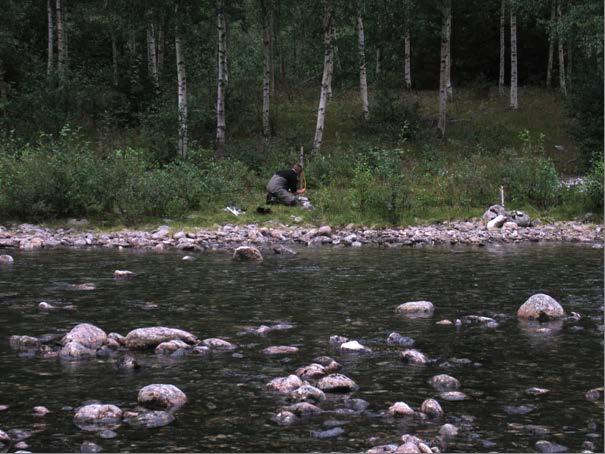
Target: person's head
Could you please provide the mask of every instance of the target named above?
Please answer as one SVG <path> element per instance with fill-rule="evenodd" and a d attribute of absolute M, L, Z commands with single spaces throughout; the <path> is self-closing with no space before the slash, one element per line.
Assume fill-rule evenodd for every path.
<path fill-rule="evenodd" d="M 303 167 L 299 164 L 297 163 L 292 166 L 292 168 L 298 176 L 299 175 L 300 175 L 303 170 Z"/>

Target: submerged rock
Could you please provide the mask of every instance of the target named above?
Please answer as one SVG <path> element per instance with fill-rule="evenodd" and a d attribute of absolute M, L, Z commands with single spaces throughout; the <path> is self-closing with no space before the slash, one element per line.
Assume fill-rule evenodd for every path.
<path fill-rule="evenodd" d="M 439 396 L 442 400 L 449 401 L 460 401 L 468 399 L 465 393 L 458 391 L 446 391 L 448 392 L 443 392 L 439 394 Z"/>
<path fill-rule="evenodd" d="M 61 342 L 64 345 L 70 342 L 76 342 L 89 349 L 96 349 L 102 346 L 107 341 L 107 335 L 103 330 L 91 324 L 85 323 L 77 325 L 68 333 L 64 336 Z"/>
<path fill-rule="evenodd" d="M 284 408 L 284 410 L 291 412 L 299 416 L 306 416 L 315 415 L 320 413 L 323 411 L 318 407 L 308 402 L 300 402 Z"/>
<path fill-rule="evenodd" d="M 65 344 L 59 353 L 59 357 L 63 360 L 71 361 L 75 361 L 93 357 L 96 356 L 96 350 L 88 348 L 77 342 L 73 341 Z"/>
<path fill-rule="evenodd" d="M 349 338 L 343 336 L 337 335 L 333 335 L 329 337 L 329 342 L 331 346 L 338 347 L 344 343 L 348 342 Z"/>
<path fill-rule="evenodd" d="M 120 369 L 125 370 L 132 369 L 136 369 L 140 367 L 139 363 L 136 360 L 133 356 L 127 354 L 121 358 L 117 361 L 116 366 Z"/>
<path fill-rule="evenodd" d="M 398 446 L 397 444 L 385 444 L 387 445 L 383 445 L 375 446 L 369 449 L 366 453 L 367 454 L 388 454 L 393 453 L 397 450 Z"/>
<path fill-rule="evenodd" d="M 262 350 L 262 353 L 269 356 L 280 355 L 286 355 L 291 354 L 298 353 L 299 349 L 293 346 L 271 346 Z"/>
<path fill-rule="evenodd" d="M 550 390 L 543 388 L 536 387 L 532 387 L 525 390 L 525 393 L 529 395 L 535 396 L 542 395 L 546 394 L 550 392 Z"/>
<path fill-rule="evenodd" d="M 332 374 L 327 376 L 320 379 L 317 386 L 320 389 L 325 392 L 337 393 L 338 392 L 349 392 L 358 389 L 357 384 L 351 379 L 341 374 Z"/>
<path fill-rule="evenodd" d="M 93 442 L 88 441 L 84 441 L 80 446 L 80 452 L 83 453 L 98 453 L 102 451 L 102 447 Z"/>
<path fill-rule="evenodd" d="M 323 439 L 330 438 L 334 438 L 339 436 L 345 433 L 344 429 L 340 427 L 334 427 L 334 428 L 322 431 L 311 431 L 311 436 L 315 438 Z"/>
<path fill-rule="evenodd" d="M 180 349 L 186 349 L 190 348 L 190 345 L 180 340 L 173 340 L 171 341 L 163 342 L 158 345 L 155 349 L 155 354 L 171 354 Z"/>
<path fill-rule="evenodd" d="M 543 440 L 541 440 L 535 443 L 535 448 L 538 452 L 543 453 L 561 453 L 568 452 L 568 447 L 555 443 Z"/>
<path fill-rule="evenodd" d="M 544 321 L 558 319 L 565 316 L 565 312 L 560 304 L 550 296 L 543 294 L 534 294 L 517 310 L 517 317 L 527 319 Z"/>
<path fill-rule="evenodd" d="M 270 419 L 279 425 L 284 426 L 292 425 L 298 421 L 298 417 L 293 413 L 289 411 L 285 410 L 281 410 Z"/>
<path fill-rule="evenodd" d="M 50 412 L 47 407 L 41 406 L 34 406 L 32 412 L 37 416 L 44 416 Z"/>
<path fill-rule="evenodd" d="M 406 316 L 413 318 L 422 317 L 431 317 L 434 312 L 434 307 L 432 303 L 428 301 L 416 301 L 404 303 L 397 307 L 397 311 L 401 313 Z"/>
<path fill-rule="evenodd" d="M 432 377 L 429 381 L 429 383 L 432 387 L 441 392 L 455 390 L 460 387 L 460 382 L 455 378 L 446 374 L 441 374 Z"/>
<path fill-rule="evenodd" d="M 209 338 L 203 340 L 202 343 L 209 348 L 214 351 L 231 351 L 237 349 L 237 345 L 234 344 L 219 338 Z"/>
<path fill-rule="evenodd" d="M 516 415 L 522 415 L 527 414 L 533 411 L 537 408 L 535 405 L 522 405 L 518 406 L 504 406 L 503 409 L 507 414 Z"/>
<path fill-rule="evenodd" d="M 112 332 L 107 335 L 108 340 L 110 339 L 116 341 L 119 345 L 124 346 L 126 345 L 126 338 L 118 333 Z"/>
<path fill-rule="evenodd" d="M 269 382 L 266 386 L 270 389 L 277 392 L 284 394 L 289 394 L 296 389 L 303 385 L 303 383 L 299 377 L 295 375 L 290 375 L 286 377 L 279 377 L 275 378 Z"/>
<path fill-rule="evenodd" d="M 122 417 L 122 410 L 115 405 L 105 404 L 90 404 L 79 408 L 74 417 L 74 422 L 80 429 L 88 431 L 97 431 L 107 429 L 113 429 L 119 427 Z"/>
<path fill-rule="evenodd" d="M 603 401 L 603 398 L 604 388 L 602 387 L 598 388 L 593 388 L 586 392 L 585 396 L 587 400 L 592 401 Z"/>
<path fill-rule="evenodd" d="M 428 362 L 428 358 L 424 354 L 417 350 L 413 349 L 407 349 L 400 353 L 400 357 L 402 361 L 409 364 L 422 365 L 426 364 Z"/>
<path fill-rule="evenodd" d="M 391 345 L 395 345 L 403 347 L 412 347 L 415 343 L 414 339 L 410 338 L 411 337 L 404 336 L 397 332 L 392 332 L 387 339 L 387 344 Z"/>
<path fill-rule="evenodd" d="M 14 263 L 14 260 L 12 256 L 5 254 L 1 255 L 0 256 L 0 265 L 6 265 Z"/>
<path fill-rule="evenodd" d="M 135 426 L 147 428 L 153 428 L 162 427 L 172 423 L 175 419 L 172 412 L 162 411 L 155 410 L 157 411 L 147 411 L 139 413 L 134 416 L 127 419 L 128 424 Z"/>
<path fill-rule="evenodd" d="M 22 350 L 34 349 L 39 347 L 40 343 L 38 339 L 34 337 L 22 335 L 14 335 L 9 337 L 9 344 L 12 348 Z"/>
<path fill-rule="evenodd" d="M 406 442 L 399 446 L 395 452 L 397 454 L 412 454 L 421 453 L 420 449 L 419 449 L 418 445 L 411 442 Z"/>
<path fill-rule="evenodd" d="M 242 246 L 235 249 L 233 256 L 234 259 L 244 261 L 263 262 L 263 257 L 259 249 L 255 247 L 249 246 Z"/>
<path fill-rule="evenodd" d="M 187 403 L 187 397 L 184 392 L 175 386 L 170 384 L 151 384 L 140 389 L 137 400 L 140 405 L 150 408 L 161 408 L 180 407 Z"/>
<path fill-rule="evenodd" d="M 128 349 L 137 349 L 154 348 L 161 343 L 173 340 L 180 340 L 190 344 L 194 344 L 198 341 L 197 337 L 190 333 L 179 329 L 160 327 L 148 327 L 144 328 L 139 328 L 129 332 L 124 340 Z"/>
<path fill-rule="evenodd" d="M 458 428 L 451 424 L 447 423 L 440 427 L 439 433 L 441 436 L 450 438 L 454 437 L 458 435 Z"/>
<path fill-rule="evenodd" d="M 397 401 L 388 409 L 388 414 L 391 416 L 395 416 L 399 417 L 404 416 L 411 416 L 414 414 L 414 410 L 406 403 L 401 401 Z"/>

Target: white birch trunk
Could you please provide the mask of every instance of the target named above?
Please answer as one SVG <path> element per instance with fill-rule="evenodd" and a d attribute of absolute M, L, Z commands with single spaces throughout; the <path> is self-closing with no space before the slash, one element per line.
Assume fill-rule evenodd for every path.
<path fill-rule="evenodd" d="M 272 12 L 272 7 L 271 0 L 263 0 L 263 7 L 264 12 L 263 23 L 263 55 L 264 59 L 263 64 L 263 111 L 262 115 L 263 131 L 264 138 L 269 138 L 271 134 L 270 117 L 270 105 L 271 83 L 271 28 L 272 22 L 271 18 Z"/>
<path fill-rule="evenodd" d="M 404 78 L 406 89 L 410 90 L 412 85 L 411 78 L 411 44 L 409 28 L 406 27 L 404 38 Z"/>
<path fill-rule="evenodd" d="M 330 82 L 330 70 L 332 54 L 331 50 L 332 30 L 332 22 L 333 20 L 330 0 L 325 0 L 324 9 L 324 18 L 323 22 L 324 36 L 324 65 L 317 118 L 315 137 L 313 143 L 312 154 L 314 155 L 319 152 L 321 146 L 325 121 L 325 117 L 327 102 L 327 95 Z"/>
<path fill-rule="evenodd" d="M 516 25 L 516 15 L 513 7 L 511 4 L 510 21 L 511 58 L 511 75 L 510 98 L 510 107 L 516 110 L 518 107 L 518 90 L 517 83 L 518 85 L 517 62 L 517 48 Z"/>
<path fill-rule="evenodd" d="M 47 0 L 47 10 L 48 32 L 48 44 L 47 67 L 47 76 L 51 77 L 54 67 L 54 21 L 52 4 L 52 0 Z"/>
<path fill-rule="evenodd" d="M 163 23 L 164 19 L 163 16 L 158 25 L 158 31 L 156 47 L 156 57 L 157 65 L 158 81 L 162 72 L 164 58 L 164 48 L 165 44 L 164 29 L 164 25 Z"/>
<path fill-rule="evenodd" d="M 501 0 L 500 26 L 500 56 L 499 79 L 499 94 L 502 95 L 504 94 L 505 75 L 505 12 L 505 0 Z"/>
<path fill-rule="evenodd" d="M 547 70 L 546 83 L 546 87 L 550 88 L 552 79 L 553 58 L 554 52 L 554 36 L 555 20 L 556 4 L 556 0 L 552 0 L 551 3 L 552 3 L 550 21 L 549 43 L 548 56 Z"/>
<path fill-rule="evenodd" d="M 149 22 L 147 28 L 147 52 L 148 74 L 156 92 L 160 91 L 159 90 L 159 85 L 158 70 L 156 48 L 155 28 L 153 23 Z"/>
<path fill-rule="evenodd" d="M 178 102 L 178 139 L 177 152 L 180 158 L 184 159 L 187 153 L 188 137 L 188 112 L 187 95 L 186 74 L 185 59 L 183 49 L 183 39 L 179 28 L 178 9 L 178 5 L 175 5 L 175 47 L 177 74 Z"/>
<path fill-rule="evenodd" d="M 438 128 L 440 131 L 443 138 L 445 136 L 446 126 L 446 114 L 447 92 L 447 84 L 448 80 L 447 75 L 447 67 L 449 46 L 448 25 L 450 20 L 451 8 L 451 0 L 443 0 L 442 13 L 442 24 L 441 49 L 439 93 L 439 113 Z"/>
<path fill-rule="evenodd" d="M 55 11 L 56 15 L 57 48 L 57 72 L 61 83 L 64 81 L 66 61 L 65 48 L 64 25 L 62 4 L 62 0 L 56 0 L 56 7 Z"/>
<path fill-rule="evenodd" d="M 329 69 L 328 86 L 327 95 L 327 99 L 329 102 L 332 98 L 332 83 L 334 71 L 335 52 L 335 48 L 334 44 L 335 40 L 335 28 L 332 20 L 332 29 L 330 33 L 330 51 L 331 55 Z"/>
<path fill-rule="evenodd" d="M 357 20 L 358 48 L 359 71 L 360 77 L 360 95 L 362 107 L 362 112 L 364 120 L 369 120 L 369 107 L 368 94 L 367 75 L 365 57 L 365 41 L 363 21 L 360 10 L 358 11 Z"/>
<path fill-rule="evenodd" d="M 452 19 L 452 11 L 450 6 L 450 10 L 447 23 L 447 42 L 448 42 L 446 70 L 446 87 L 447 95 L 450 100 L 453 99 L 453 89 L 451 81 L 451 41 Z"/>
<path fill-rule="evenodd" d="M 115 36 L 115 34 L 112 30 L 111 34 L 112 52 L 113 79 L 113 84 L 116 88 L 118 85 L 118 63 L 117 46 Z"/>
<path fill-rule="evenodd" d="M 217 0 L 216 4 L 217 12 L 218 51 L 217 66 L 218 64 L 217 77 L 217 99 L 216 104 L 217 120 L 216 143 L 216 149 L 215 153 L 217 158 L 221 158 L 224 156 L 225 138 L 226 127 L 225 118 L 225 96 L 227 80 L 227 59 L 226 26 L 224 6 L 224 0 Z"/>
<path fill-rule="evenodd" d="M 563 33 L 559 32 L 558 47 L 559 74 L 560 90 L 565 97 L 567 95 L 565 66 L 564 59 L 564 50 L 562 34 Z M 559 0 L 557 3 L 557 24 L 560 25 L 561 21 L 561 4 Z"/>

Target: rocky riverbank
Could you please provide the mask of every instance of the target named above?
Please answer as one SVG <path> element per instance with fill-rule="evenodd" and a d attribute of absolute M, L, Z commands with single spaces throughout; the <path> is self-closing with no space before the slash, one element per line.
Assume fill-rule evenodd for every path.
<path fill-rule="evenodd" d="M 175 231 L 167 226 L 161 226 L 151 231 L 122 230 L 113 232 L 101 232 L 79 228 L 49 228 L 28 224 L 22 224 L 8 227 L 0 226 L 0 249 L 5 248 L 32 250 L 43 248 L 127 248 L 160 251 L 174 249 L 188 251 L 221 250 L 232 250 L 243 245 L 254 245 L 262 250 L 281 245 L 295 245 L 308 247 L 326 245 L 341 247 L 360 247 L 367 246 L 390 247 L 433 245 L 451 245 L 462 244 L 483 246 L 494 243 L 544 242 L 565 242 L 591 244 L 601 248 L 605 238 L 603 225 L 585 224 L 577 222 L 557 222 L 550 224 L 541 224 L 535 221 L 531 227 L 522 227 L 507 221 L 502 227 L 494 228 L 481 221 L 452 221 L 433 225 L 377 229 L 349 225 L 343 228 L 336 228 L 326 225 L 320 227 L 292 226 L 269 222 L 264 224 L 234 225 L 228 224 L 216 229 L 193 229 L 189 231 Z"/>

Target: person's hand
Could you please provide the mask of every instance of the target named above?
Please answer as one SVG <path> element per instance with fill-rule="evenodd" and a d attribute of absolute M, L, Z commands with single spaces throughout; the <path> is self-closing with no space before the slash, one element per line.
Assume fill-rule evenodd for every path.
<path fill-rule="evenodd" d="M 307 188 L 300 188 L 302 189 L 298 189 L 296 193 L 296 194 L 300 195 L 305 193 L 306 189 Z"/>

